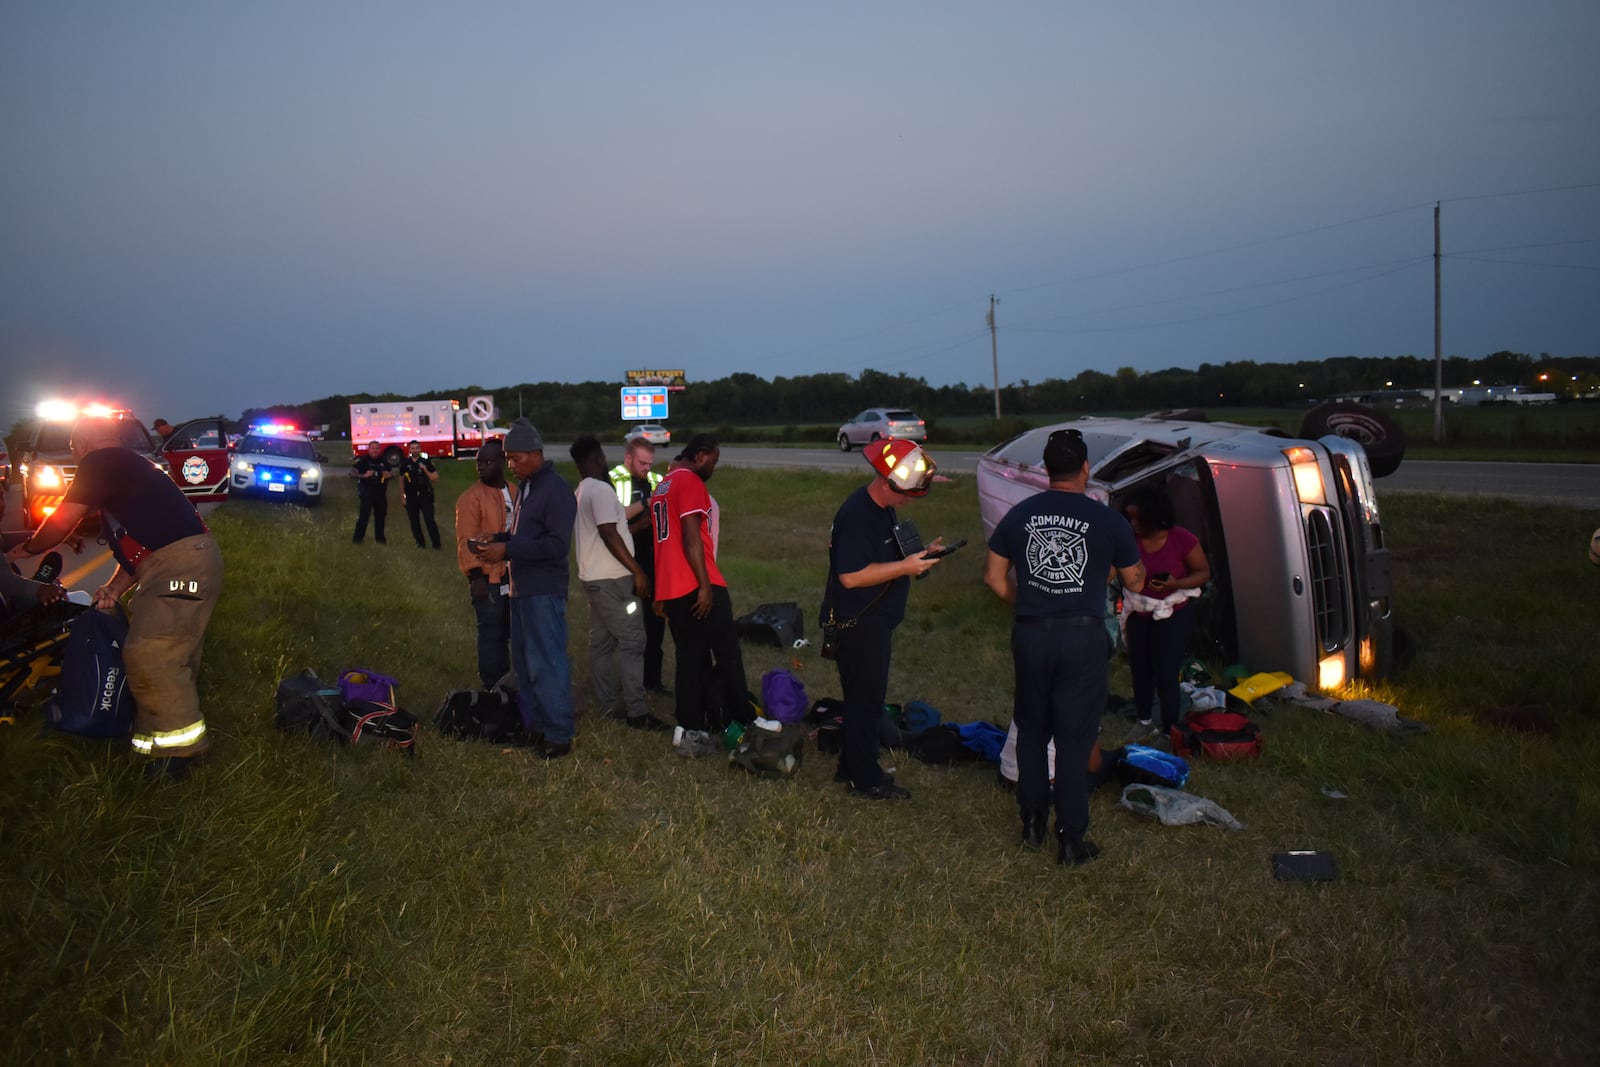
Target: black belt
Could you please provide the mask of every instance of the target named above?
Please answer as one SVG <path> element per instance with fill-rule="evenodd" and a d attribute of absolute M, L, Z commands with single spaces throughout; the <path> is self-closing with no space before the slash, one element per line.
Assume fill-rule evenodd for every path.
<path fill-rule="evenodd" d="M 1054 617 L 1044 616 L 1030 616 L 1018 615 L 1014 620 L 1017 625 L 1034 625 L 1052 627 L 1073 627 L 1098 625 L 1104 622 L 1102 617 L 1078 615 Z"/>

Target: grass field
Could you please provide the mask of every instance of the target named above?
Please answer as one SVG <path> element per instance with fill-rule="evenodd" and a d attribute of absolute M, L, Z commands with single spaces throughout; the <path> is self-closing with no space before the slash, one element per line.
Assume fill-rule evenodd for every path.
<path fill-rule="evenodd" d="M 793 782 L 754 781 L 719 761 L 674 758 L 663 738 L 584 718 L 573 756 L 547 765 L 524 751 L 424 737 L 417 759 L 342 750 L 274 732 L 271 694 L 283 674 L 365 665 L 400 676 L 402 703 L 427 720 L 446 691 L 474 682 L 471 610 L 449 552 L 417 551 L 393 507 L 388 547 L 349 544 L 354 502 L 338 478 L 320 511 L 235 502 L 212 518 L 227 559 L 227 590 L 209 633 L 201 688 L 215 742 L 210 762 L 187 784 L 144 783 L 126 750 L 42 733 L 35 717 L 0 730 L 0 884 L 9 912 L 0 949 L 0 1060 L 16 1063 L 205 1064 L 532 1064 L 1593 1063 L 1600 1054 L 1600 848 L 1600 687 L 1591 646 L 1600 623 L 1600 574 L 1582 555 L 1595 515 L 1482 501 L 1385 497 L 1398 614 L 1418 646 L 1405 672 L 1371 692 L 1432 729 L 1403 739 L 1301 709 L 1262 710 L 1266 754 L 1252 765 L 1197 766 L 1189 788 L 1227 807 L 1247 829 L 1165 828 L 1120 810 L 1110 788 L 1091 803 L 1100 861 L 1071 871 L 1018 844 L 1016 808 L 988 765 L 938 767 L 897 759 L 910 803 L 854 801 L 832 782 L 832 760 L 812 753 Z M 916 585 L 896 645 L 891 700 L 928 699 L 951 721 L 1010 718 L 1006 612 L 979 583 L 983 552 L 968 548 Z M 736 610 L 796 599 L 814 619 L 830 515 L 857 477 L 722 469 L 710 485 L 723 507 L 722 549 Z M 962 477 L 910 510 L 925 533 L 980 539 L 974 483 Z M 1320 886 L 1274 882 L 1267 857 L 1294 847 L 1331 850 L 1343 878 Z M 793 660 L 812 697 L 839 694 L 832 666 L 814 655 L 746 645 L 748 678 Z M 1554 735 L 1509 733 L 1493 726 L 1498 707 L 1538 703 L 1549 709 Z M 569 606 L 575 675 L 587 684 L 582 593 Z M 460 464 L 441 483 L 442 523 L 471 470 Z"/>

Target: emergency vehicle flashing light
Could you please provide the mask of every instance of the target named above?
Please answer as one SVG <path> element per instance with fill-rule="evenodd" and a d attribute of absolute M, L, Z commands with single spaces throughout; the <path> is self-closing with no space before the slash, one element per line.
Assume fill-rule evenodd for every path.
<path fill-rule="evenodd" d="M 252 432 L 270 435 L 275 434 L 295 433 L 299 432 L 295 424 L 281 423 L 264 423 L 252 427 Z"/>
<path fill-rule="evenodd" d="M 57 422 L 71 421 L 83 416 L 100 417 L 126 417 L 132 413 L 126 409 L 114 408 L 103 403 L 96 402 L 82 405 L 69 401 L 56 399 L 39 402 L 36 408 L 37 417 L 42 420 Z"/>

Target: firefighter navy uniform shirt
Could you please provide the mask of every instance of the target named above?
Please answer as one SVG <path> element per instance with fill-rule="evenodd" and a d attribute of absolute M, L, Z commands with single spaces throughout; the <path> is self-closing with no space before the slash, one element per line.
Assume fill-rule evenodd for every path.
<path fill-rule="evenodd" d="M 896 514 L 873 501 L 865 485 L 850 495 L 835 514 L 830 533 L 830 569 L 821 621 L 826 625 L 830 606 L 836 622 L 868 622 L 893 629 L 903 620 L 911 581 L 909 575 L 893 579 L 885 590 L 884 584 L 848 589 L 839 584 L 838 575 L 856 572 L 875 562 L 895 562 L 902 558 L 894 533 Z"/>
<path fill-rule="evenodd" d="M 1081 493 L 1048 489 L 1015 505 L 996 526 L 988 542 L 989 549 L 1011 562 L 1016 574 L 1017 594 L 1014 609 L 1017 618 L 1104 617 L 1108 578 L 1112 567 L 1131 567 L 1140 561 L 1137 542 L 1126 519 L 1106 506 Z"/>
<path fill-rule="evenodd" d="M 168 475 L 154 466 L 147 458 L 125 447 L 107 447 L 90 452 L 78 463 L 75 476 L 66 493 L 64 501 L 102 510 L 107 539 L 119 561 L 125 563 L 117 543 L 120 530 L 147 550 L 154 551 L 185 538 L 205 533 L 207 529 L 188 499 Z"/>

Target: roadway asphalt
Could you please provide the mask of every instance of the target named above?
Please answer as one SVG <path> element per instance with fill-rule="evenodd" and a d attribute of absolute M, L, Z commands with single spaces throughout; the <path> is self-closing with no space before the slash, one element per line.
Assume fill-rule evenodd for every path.
<path fill-rule="evenodd" d="M 1600 509 L 1600 465 L 1525 463 L 1482 463 L 1407 459 L 1393 475 L 1378 481 L 1379 500 L 1385 492 L 1437 493 L 1455 496 L 1479 496 Z M 834 449 L 729 447 L 723 448 L 720 462 L 733 467 L 800 467 L 834 470 L 867 470 L 859 450 L 846 454 Z M 933 451 L 941 471 L 974 473 L 982 452 L 939 449 Z"/>

